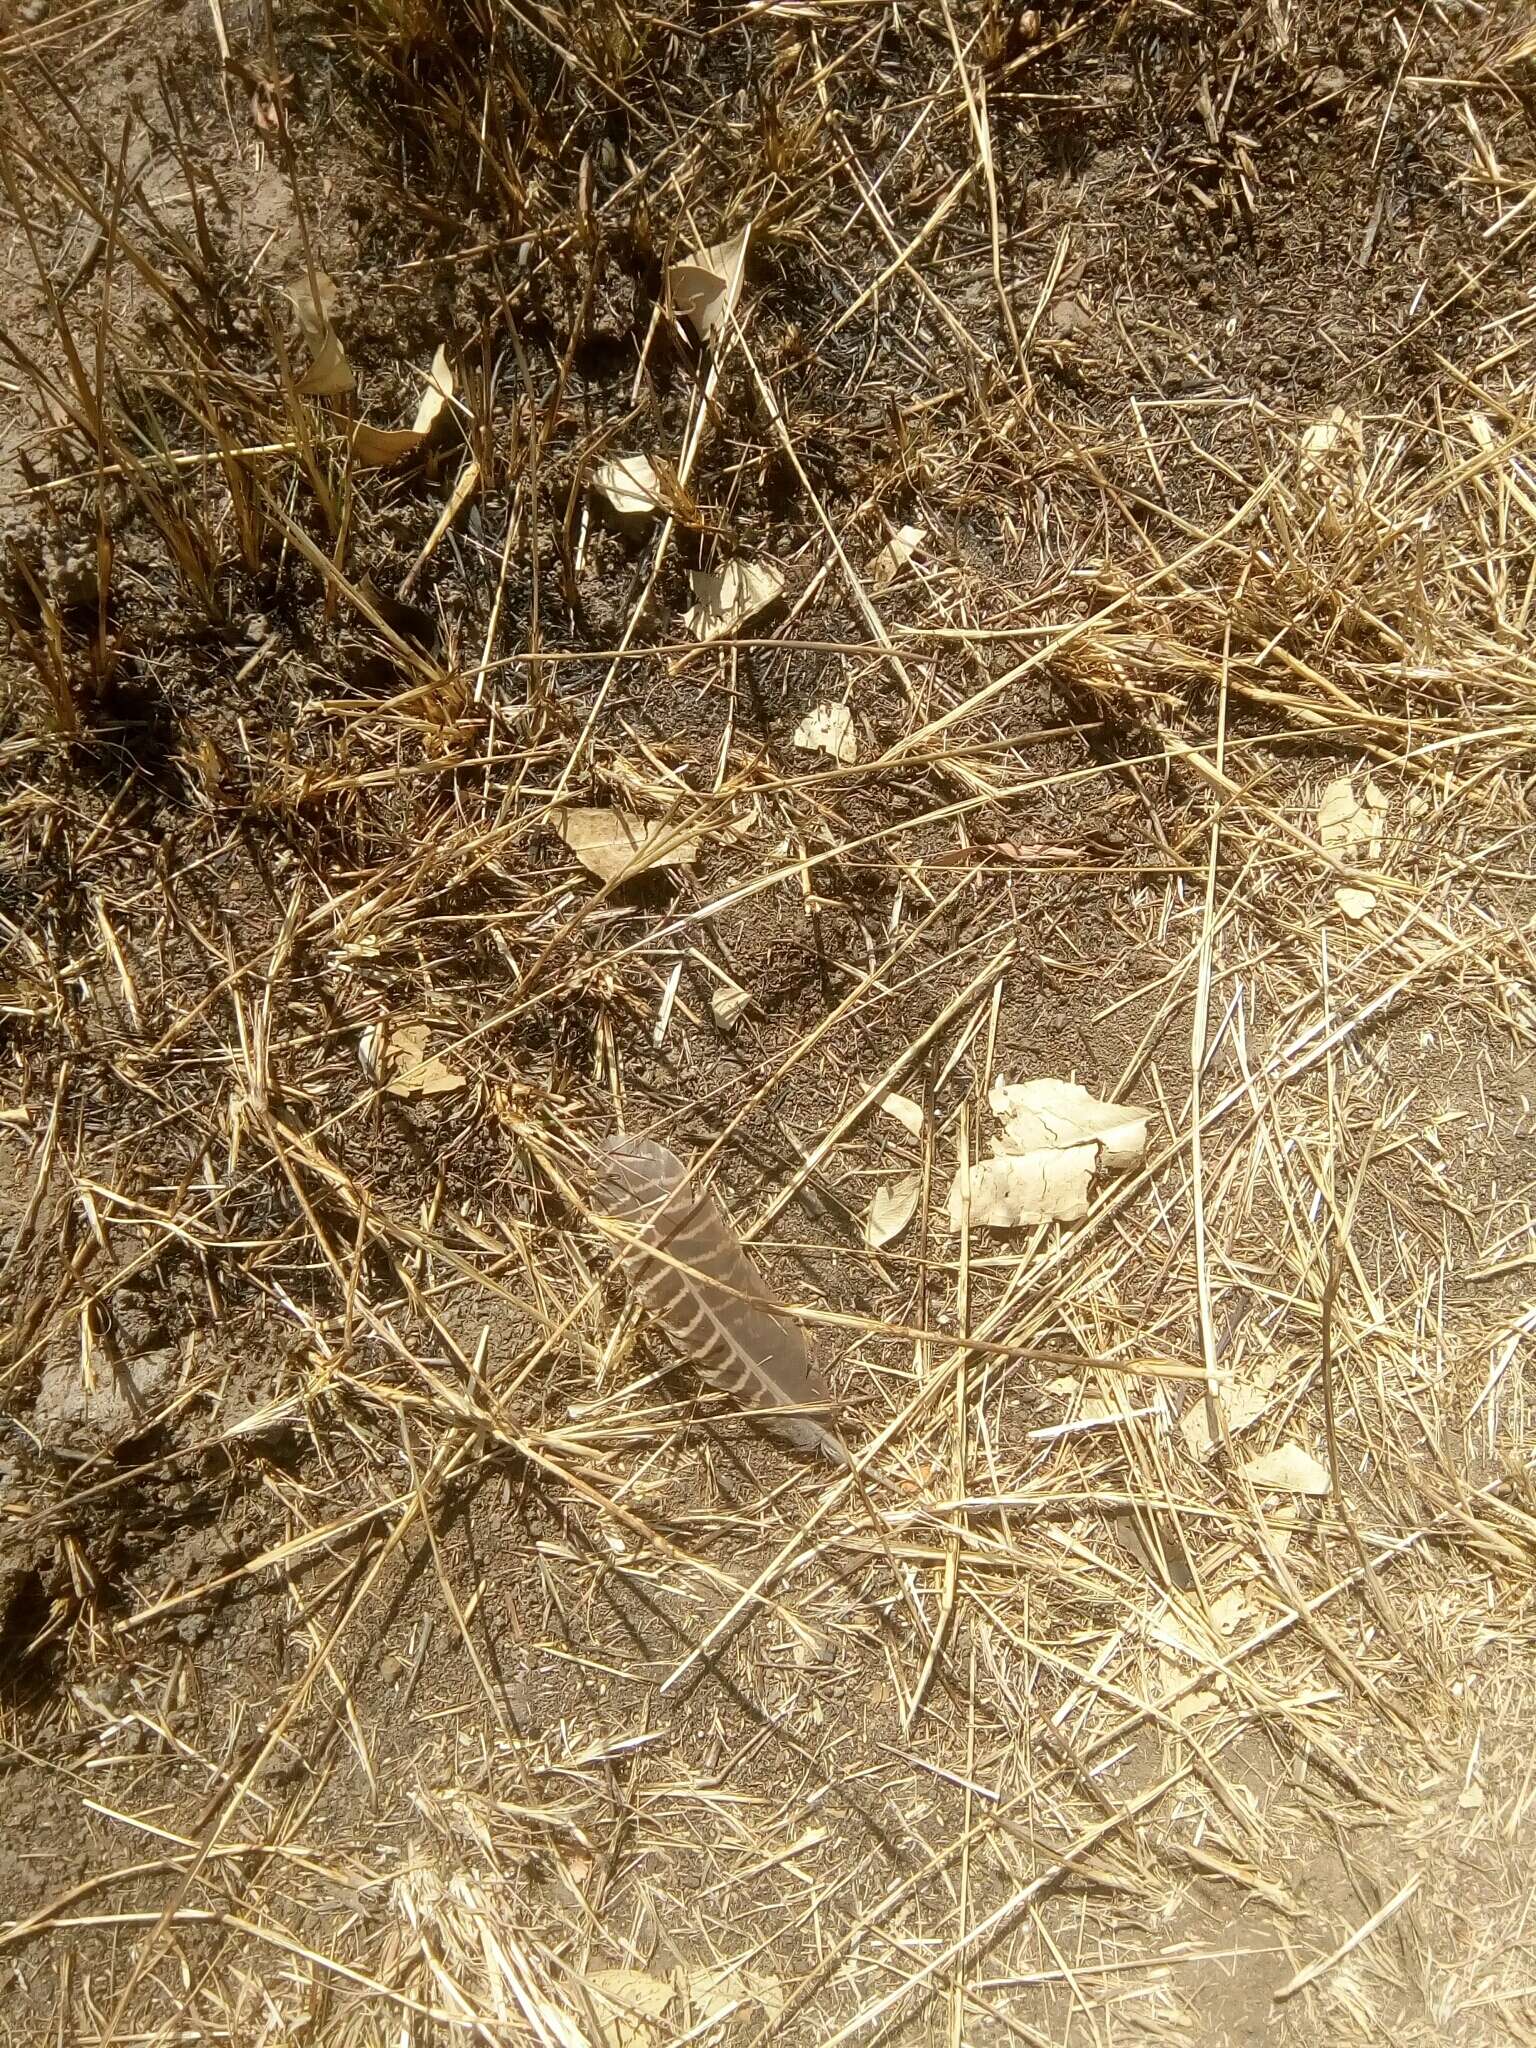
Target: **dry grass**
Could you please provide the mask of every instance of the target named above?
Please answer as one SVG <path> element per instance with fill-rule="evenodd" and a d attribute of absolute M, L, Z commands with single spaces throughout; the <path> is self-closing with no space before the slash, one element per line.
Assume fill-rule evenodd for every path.
<path fill-rule="evenodd" d="M 3 188 L 12 242 L 8 377 L 28 415 L 6 594 L 0 1260 L 13 1323 L 0 1360 L 0 1610 L 9 1688 L 0 1707 L 0 2013 L 18 2041 L 1073 2042 L 1536 2040 L 1529 1748 L 1536 1712 L 1530 1345 L 1536 1016 L 1530 775 L 1535 743 L 1531 48 L 1512 9 L 1384 11 L 1341 38 L 1323 9 L 903 9 L 857 0 L 691 10 L 391 1 L 251 24 L 212 5 L 232 63 L 202 91 L 172 66 L 127 121 L 86 84 L 144 12 L 80 9 L 7 30 Z M 622 1122 L 692 1154 L 812 1330 L 858 1469 L 840 1476 L 779 1450 L 673 1367 L 569 1191 L 587 1139 Z M 945 1227 L 956 1164 L 986 1151 L 995 1074 L 1066 1073 L 1155 1112 L 1146 1169 L 1101 1183 L 1085 1220 L 1009 1237 Z M 620 804 L 701 847 L 694 867 L 601 887 L 550 829 L 567 802 Z M 317 401 L 260 238 L 270 224 L 294 275 L 337 272 L 358 394 Z M 752 221 L 755 250 L 739 312 L 707 353 L 664 310 L 663 264 Z M 700 647 L 681 630 L 689 569 L 740 551 L 784 566 L 787 604 L 737 638 Z M 348 416 L 401 420 L 444 333 L 458 373 L 450 433 L 397 471 L 350 461 Z M 678 513 L 629 543 L 589 516 L 593 464 L 640 447 L 672 464 Z M 358 1056 L 369 1030 L 411 1019 L 466 1082 L 439 1097 L 392 1097 Z M 1317 804 L 1339 775 L 1386 797 L 1379 846 L 1323 844 Z M 806 709 L 848 702 L 860 758 L 814 761 L 788 744 Z M 1327 1470 L 1323 1497 L 1266 1493 L 1243 1465 L 1298 1442 Z M 861 1237 L 873 1189 L 921 1173 L 914 1225 L 878 1254 Z M 1315 299 L 1243 326 L 1266 266 Z M 885 589 L 868 564 L 903 521 L 928 539 Z M 1337 402 L 1355 421 L 1319 468 L 1300 437 Z M 1365 205 L 1338 256 L 1322 168 Z M 877 1107 L 893 1088 L 925 1106 L 916 1138 Z M 709 999 L 733 982 L 754 1002 L 723 1032 Z"/>

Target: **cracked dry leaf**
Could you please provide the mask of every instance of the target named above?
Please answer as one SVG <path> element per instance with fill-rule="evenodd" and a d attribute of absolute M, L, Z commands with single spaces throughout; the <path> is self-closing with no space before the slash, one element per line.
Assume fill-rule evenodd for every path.
<path fill-rule="evenodd" d="M 676 313 L 688 319 L 702 339 L 712 342 L 734 311 L 740 299 L 747 251 L 752 229 L 750 223 L 736 236 L 698 250 L 670 266 L 667 274 L 670 297 Z"/>
<path fill-rule="evenodd" d="M 1215 1391 L 1225 1418 L 1228 1436 L 1235 1436 L 1252 1426 L 1267 1410 L 1272 1387 L 1279 1370 L 1279 1361 L 1271 1361 L 1259 1370 L 1254 1380 L 1222 1380 Z M 1213 1434 L 1208 1396 L 1202 1395 L 1194 1400 L 1180 1422 L 1180 1431 L 1192 1456 L 1202 1459 L 1210 1453 L 1217 1439 Z"/>
<path fill-rule="evenodd" d="M 1237 1469 L 1257 1490 L 1289 1492 L 1306 1495 L 1325 1495 L 1331 1490 L 1328 1470 L 1298 1443 L 1290 1442 L 1252 1459 Z"/>
<path fill-rule="evenodd" d="M 793 736 L 793 746 L 802 751 L 824 753 L 842 765 L 852 764 L 858 757 L 851 710 L 846 704 L 828 703 L 816 706 L 800 723 Z"/>
<path fill-rule="evenodd" d="M 395 1024 L 387 1020 L 366 1030 L 359 1048 L 365 1070 L 382 1085 L 384 1094 L 407 1100 L 454 1092 L 468 1085 L 466 1077 L 437 1055 L 430 1053 L 431 1029 L 426 1023 Z"/>
<path fill-rule="evenodd" d="M 613 523 L 625 532 L 638 533 L 666 511 L 668 500 L 667 486 L 649 458 L 642 453 L 630 456 L 610 458 L 597 466 L 592 475 L 592 487 L 602 500 Z"/>
<path fill-rule="evenodd" d="M 588 1999 L 576 2002 L 594 2006 L 601 2031 L 602 2048 L 651 2048 L 662 2039 L 661 2019 L 678 1992 L 674 1982 L 629 1969 L 611 1968 L 586 1973 L 580 1981 Z"/>
<path fill-rule="evenodd" d="M 691 571 L 689 580 L 696 603 L 683 615 L 683 625 L 698 639 L 705 642 L 734 634 L 740 627 L 773 604 L 784 591 L 784 577 L 774 564 L 762 560 L 732 559 L 719 572 Z"/>
<path fill-rule="evenodd" d="M 868 571 L 873 589 L 878 592 L 888 587 L 912 559 L 927 537 L 927 529 L 912 523 L 900 527 L 888 542 L 871 560 Z"/>
<path fill-rule="evenodd" d="M 1389 799 L 1368 777 L 1365 784 L 1363 801 L 1357 799 L 1351 776 L 1335 779 L 1325 786 L 1317 812 L 1317 830 L 1324 850 L 1340 860 L 1351 861 L 1360 856 L 1373 863 L 1380 859 Z"/>
<path fill-rule="evenodd" d="M 755 2005 L 773 2022 L 782 2016 L 786 2001 L 783 1988 L 777 1979 L 762 1973 L 729 1967 L 703 1966 L 688 1972 L 682 1981 L 698 2023 L 712 2025 L 747 2003 Z"/>
<path fill-rule="evenodd" d="M 1088 1212 L 1090 1182 L 1098 1168 L 1127 1168 L 1139 1163 L 1145 1151 L 1148 1112 L 1095 1098 L 1080 1084 L 1048 1078 L 1013 1086 L 998 1078 L 988 1096 L 989 1105 L 1003 1123 L 1002 1139 L 993 1141 L 993 1157 L 975 1162 L 970 1169 L 969 1220 L 972 1226 L 1009 1229 L 1049 1220 L 1076 1221 Z M 950 1230 L 962 1228 L 963 1175 L 957 1175 L 948 1199 Z"/>
<path fill-rule="evenodd" d="M 1009 1151 L 1022 1153 L 1050 1147 L 1071 1147 L 1092 1143 L 1102 1148 L 1103 1165 L 1124 1168 L 1139 1163 L 1144 1153 L 1149 1112 L 1137 1108 L 1108 1103 L 1092 1096 L 1082 1084 L 1046 1078 L 1022 1084 L 1009 1084 L 998 1077 L 988 1094 L 989 1107 L 1003 1122 L 1003 1142 Z"/>
<path fill-rule="evenodd" d="M 676 827 L 665 823 L 647 822 L 623 810 L 579 807 L 555 812 L 552 823 L 569 849 L 586 869 L 605 882 L 636 876 L 656 867 L 692 865 L 697 855 L 697 840 L 679 838 Z"/>
<path fill-rule="evenodd" d="M 921 1190 L 921 1176 L 914 1174 L 877 1188 L 869 1206 L 864 1233 L 866 1245 L 873 1250 L 892 1242 L 904 1231 L 916 1212 Z"/>
<path fill-rule="evenodd" d="M 1097 1161 L 1097 1147 L 1085 1145 L 1057 1150 L 1042 1150 L 1027 1154 L 1005 1154 L 974 1163 L 970 1173 L 969 1219 L 971 1226 L 1008 1229 L 1048 1220 L 1076 1221 L 1088 1213 L 1088 1190 Z M 951 1232 L 960 1231 L 964 1204 L 962 1179 L 957 1176 L 949 1197 L 948 1218 Z"/>
<path fill-rule="evenodd" d="M 404 429 L 381 429 L 359 421 L 352 429 L 353 462 L 363 468 L 385 468 L 403 460 L 423 446 L 433 431 L 452 397 L 454 381 L 444 345 L 440 344 L 434 354 L 412 426 Z"/>

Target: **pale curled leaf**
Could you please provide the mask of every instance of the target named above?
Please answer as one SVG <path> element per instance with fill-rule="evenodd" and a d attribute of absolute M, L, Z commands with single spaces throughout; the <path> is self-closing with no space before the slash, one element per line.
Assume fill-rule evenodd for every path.
<path fill-rule="evenodd" d="M 310 367 L 297 382 L 297 389 L 305 395 L 340 396 L 354 389 L 354 377 L 343 346 L 332 322 L 339 294 L 333 281 L 326 272 L 317 270 L 288 287 L 287 293 L 312 360 Z"/>
<path fill-rule="evenodd" d="M 864 1233 L 866 1245 L 873 1249 L 880 1249 L 900 1236 L 915 1215 L 921 1191 L 921 1176 L 914 1174 L 877 1188 L 869 1206 Z"/>
<path fill-rule="evenodd" d="M 296 388 L 304 395 L 330 397 L 343 395 L 354 389 L 355 379 L 343 346 L 334 328 L 328 328 L 308 370 L 297 382 Z"/>
<path fill-rule="evenodd" d="M 437 1055 L 430 1052 L 431 1030 L 424 1022 L 399 1024 L 386 1020 L 367 1029 L 359 1046 L 363 1065 L 388 1095 L 407 1100 L 454 1092 L 468 1085 L 466 1077 Z"/>
<path fill-rule="evenodd" d="M 575 807 L 554 813 L 555 828 L 582 866 L 605 882 L 636 876 L 658 866 L 691 866 L 697 855 L 697 841 L 683 838 L 675 826 L 644 821 L 621 809 Z"/>
<path fill-rule="evenodd" d="M 603 501 L 614 524 L 628 532 L 640 532 L 667 509 L 668 497 L 667 486 L 649 458 L 641 453 L 630 456 L 610 458 L 597 466 L 592 475 L 593 489 Z"/>
<path fill-rule="evenodd" d="M 711 993 L 711 1010 L 716 1025 L 722 1029 L 732 1029 L 753 1001 L 752 993 L 733 982 L 719 984 Z"/>
<path fill-rule="evenodd" d="M 1306 1495 L 1325 1495 L 1331 1490 L 1328 1470 L 1298 1443 L 1289 1442 L 1248 1461 L 1239 1468 L 1240 1473 L 1258 1490 L 1291 1492 Z"/>
<path fill-rule="evenodd" d="M 683 614 L 683 624 L 698 639 L 705 642 L 731 635 L 778 600 L 784 590 L 784 578 L 775 565 L 766 561 L 732 559 L 718 572 L 691 571 L 689 580 L 696 603 Z"/>
<path fill-rule="evenodd" d="M 917 525 L 908 524 L 901 527 L 871 561 L 868 571 L 873 589 L 878 592 L 888 587 L 912 559 L 927 537 L 927 529 Z"/>
<path fill-rule="evenodd" d="M 674 311 L 688 319 L 702 339 L 713 342 L 739 303 L 751 230 L 750 222 L 738 235 L 697 250 L 668 269 L 668 286 Z"/>
<path fill-rule="evenodd" d="M 846 704 L 827 703 L 816 706 L 800 723 L 793 736 L 793 744 L 798 750 L 823 753 L 845 766 L 857 759 L 852 712 Z"/>
<path fill-rule="evenodd" d="M 843 1465 L 849 1459 L 832 1426 L 829 1400 L 817 1383 L 805 1337 L 776 1297 L 712 1194 L 694 1187 L 682 1162 L 669 1149 L 650 1139 L 615 1135 L 596 1145 L 592 1207 L 605 1220 L 621 1264 L 633 1287 L 682 1353 L 703 1375 L 800 1448 L 819 1449 Z"/>
<path fill-rule="evenodd" d="M 412 427 L 403 429 L 379 428 L 361 420 L 352 427 L 353 462 L 361 468 L 384 468 L 403 460 L 422 447 L 433 431 L 452 395 L 453 378 L 444 346 L 439 345 L 432 362 Z"/>
<path fill-rule="evenodd" d="M 1354 922 L 1361 922 L 1373 912 L 1378 900 L 1375 892 L 1369 889 L 1345 886 L 1335 890 L 1333 899 L 1336 906 L 1344 916 Z"/>
<path fill-rule="evenodd" d="M 921 1137 L 925 1128 L 926 1120 L 922 1106 L 910 1097 L 896 1092 L 888 1092 L 879 1099 L 879 1108 L 898 1122 L 914 1137 Z"/>

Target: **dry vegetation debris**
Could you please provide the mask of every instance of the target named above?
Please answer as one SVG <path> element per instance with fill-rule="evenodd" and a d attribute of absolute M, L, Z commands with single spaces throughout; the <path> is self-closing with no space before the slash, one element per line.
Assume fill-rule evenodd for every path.
<path fill-rule="evenodd" d="M 1535 2040 L 1529 1753 L 1536 1726 L 1533 1233 L 1536 475 L 1536 40 L 1515 0 L 1337 9 L 1309 0 L 1013 7 L 955 0 L 353 0 L 298 9 L 27 3 L 0 14 L 6 479 L 0 523 L 0 2025 L 17 2041 L 713 2043 L 1431 2043 Z M 835 1405 L 847 1471 L 779 1443 L 677 1359 L 583 1190 L 617 1130 L 669 1147 L 751 1253 L 721 1298 L 782 1305 Z M 1005 1137 L 1002 1160 L 1074 1159 L 1068 1198 L 982 1205 L 1011 1073 L 1113 1112 L 1065 1147 Z"/>

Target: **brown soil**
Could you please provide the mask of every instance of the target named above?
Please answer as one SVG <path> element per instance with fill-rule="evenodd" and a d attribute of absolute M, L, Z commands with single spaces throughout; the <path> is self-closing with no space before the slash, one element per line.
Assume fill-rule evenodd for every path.
<path fill-rule="evenodd" d="M 1536 47 L 1520 7 L 1247 5 L 536 4 L 385 0 L 287 13 L 0 6 L 4 377 L 0 533 L 0 2024 L 15 2041 L 1205 2043 L 1532 2041 L 1530 1742 L 1536 1731 L 1529 1352 L 1536 1080 L 1532 417 Z M 793 1451 L 706 1390 L 635 1308 L 577 1188 L 585 1142 L 622 1122 L 696 1162 L 811 1331 L 858 1482 Z M 1088 1217 L 1020 1233 L 946 1227 L 958 1151 L 989 1151 L 991 1083 L 1046 1074 L 1153 1112 L 1147 1170 L 1097 1178 Z M 553 828 L 570 802 L 676 823 L 698 856 L 603 889 Z M 740 306 L 710 345 L 667 308 L 667 265 L 751 224 Z M 781 568 L 778 606 L 707 647 L 685 630 L 691 575 L 740 554 Z M 676 525 L 617 532 L 593 500 L 595 466 L 642 450 L 679 476 Z M 384 468 L 349 457 L 354 424 L 408 424 L 440 343 L 456 394 L 426 445 Z M 289 294 L 325 272 L 354 389 L 319 396 Z M 462 1085 L 398 1095 L 368 1047 L 416 1022 Z M 916 1219 L 878 1252 L 864 1238 L 874 1191 L 920 1173 Z M 801 718 L 828 701 L 852 709 L 855 762 L 796 749 Z M 1342 852 L 1317 811 L 1342 776 L 1384 800 Z M 1299 1445 L 1327 1491 L 1272 1492 L 1244 1464 Z M 889 583 L 871 565 L 905 524 L 924 538 Z M 1198 1438 L 1209 1369 L 1237 1435 Z M 923 1106 L 920 1136 L 878 1107 L 889 1088 Z"/>

